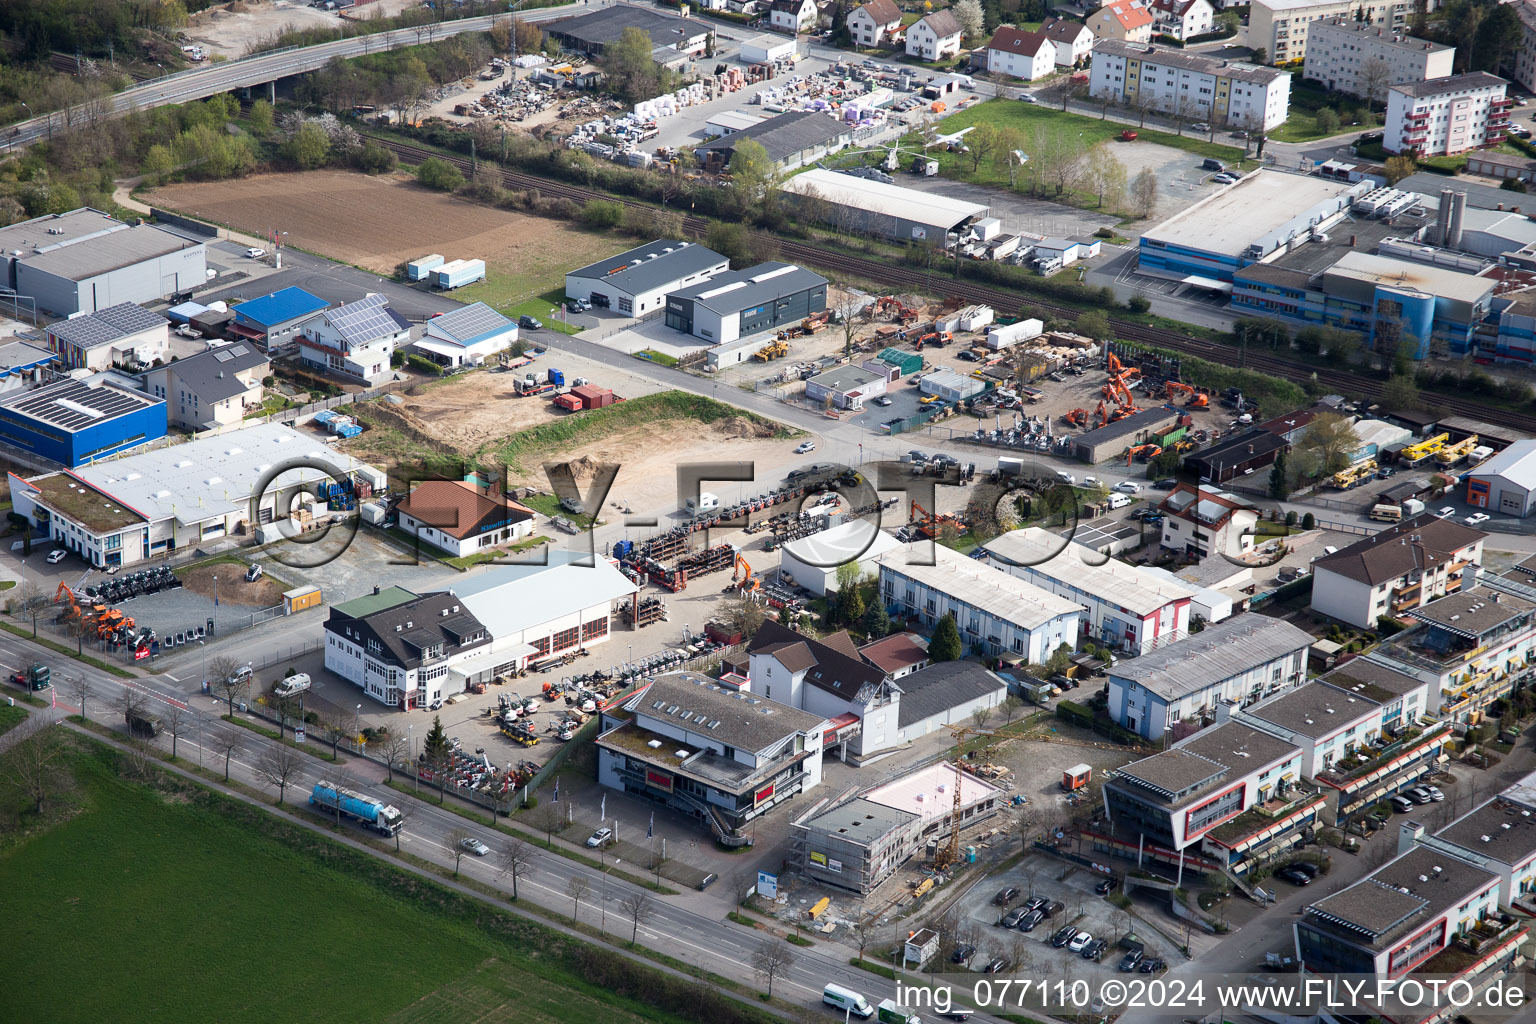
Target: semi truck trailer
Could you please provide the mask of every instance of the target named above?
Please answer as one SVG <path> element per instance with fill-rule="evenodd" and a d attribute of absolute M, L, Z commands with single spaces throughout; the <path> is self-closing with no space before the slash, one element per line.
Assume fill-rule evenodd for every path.
<path fill-rule="evenodd" d="M 310 798 L 310 804 L 333 813 L 338 812 L 343 816 L 354 820 L 365 827 L 387 836 L 392 836 L 399 832 L 402 824 L 401 812 L 396 808 L 327 782 L 320 782 L 315 785 Z"/>

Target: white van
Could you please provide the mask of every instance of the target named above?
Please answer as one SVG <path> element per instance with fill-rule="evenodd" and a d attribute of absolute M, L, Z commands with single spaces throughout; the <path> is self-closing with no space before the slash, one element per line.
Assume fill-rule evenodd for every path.
<path fill-rule="evenodd" d="M 1402 509 L 1399 505 L 1387 504 L 1375 504 L 1368 515 L 1371 520 L 1393 522 L 1402 520 Z"/>
<path fill-rule="evenodd" d="M 291 697 L 310 689 L 311 679 L 307 673 L 298 673 L 284 679 L 274 686 L 274 694 L 281 698 Z"/>
<path fill-rule="evenodd" d="M 695 499 L 690 498 L 686 503 L 685 508 L 689 515 L 700 515 L 718 509 L 720 505 L 720 499 L 715 495 L 708 492 L 703 492 Z"/>
<path fill-rule="evenodd" d="M 875 1013 L 874 1009 L 865 997 L 850 989 L 834 984 L 826 984 L 823 995 L 823 1002 L 845 1012 L 849 1012 L 862 1018 L 869 1018 Z"/>
<path fill-rule="evenodd" d="M 1133 500 L 1129 495 L 1122 493 L 1116 493 L 1109 496 L 1108 505 L 1111 510 L 1122 508 L 1133 504 Z"/>

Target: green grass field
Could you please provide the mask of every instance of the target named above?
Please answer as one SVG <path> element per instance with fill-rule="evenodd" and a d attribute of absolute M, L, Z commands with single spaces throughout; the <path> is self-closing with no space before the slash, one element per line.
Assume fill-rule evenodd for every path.
<path fill-rule="evenodd" d="M 1031 104 L 1005 99 L 992 99 L 971 106 L 943 119 L 936 126 L 941 135 L 988 122 L 999 128 L 1012 128 L 1020 134 L 1025 153 L 1033 146 L 1037 131 L 1046 131 L 1055 143 L 1079 151 L 1107 141 L 1113 149 L 1151 142 L 1182 149 L 1201 157 L 1213 157 L 1231 165 L 1237 165 L 1243 156 L 1240 148 L 1206 141 L 1204 137 L 1136 128 L 1139 138 L 1135 143 L 1122 141 L 1119 134 L 1128 127 L 1117 122 L 1059 110 L 1043 104 Z M 933 151 L 928 154 L 939 159 L 942 175 L 962 180 L 1008 188 L 1009 171 L 987 159 L 973 172 L 968 154 Z M 1080 192 L 1075 196 L 1062 198 L 1074 205 L 1094 208 L 1097 196 Z M 911 149 L 921 148 L 920 136 L 912 135 L 904 142 Z M 1027 174 L 1020 170 L 1017 181 L 1027 181 Z M 1257 163 L 1250 160 L 1244 166 Z"/>
<path fill-rule="evenodd" d="M 28 713 L 20 707 L 7 705 L 0 705 L 0 734 L 4 734 L 24 721 Z"/>
<path fill-rule="evenodd" d="M 559 307 L 564 297 L 564 275 L 566 270 L 594 262 L 622 251 L 623 246 L 613 235 L 563 226 L 561 231 L 550 236 L 550 243 L 536 255 L 514 266 L 501 263 L 488 263 L 486 280 L 456 290 L 452 297 L 463 302 L 483 301 L 509 317 L 529 315 L 542 321 L 547 328 L 569 334 L 578 333 L 581 328 L 569 326 L 551 317 L 550 311 Z"/>
<path fill-rule="evenodd" d="M 455 1024 L 485 1020 L 683 1024 L 683 1018 L 609 993 L 607 986 L 583 980 L 575 968 L 581 944 L 538 924 L 510 917 L 203 790 L 174 782 L 159 792 L 117 778 L 116 753 L 70 736 L 74 788 L 58 799 L 42 828 L 23 815 L 24 828 L 0 841 L 0 905 L 14 950 L 28 950 L 24 983 L 9 986 L 7 1019 L 56 1022 L 139 1021 L 299 1022 L 372 1021 Z"/>

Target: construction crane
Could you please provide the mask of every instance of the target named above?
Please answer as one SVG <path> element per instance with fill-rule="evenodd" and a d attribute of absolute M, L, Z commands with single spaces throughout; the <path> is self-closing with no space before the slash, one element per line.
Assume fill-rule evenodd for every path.
<path fill-rule="evenodd" d="M 959 861 L 963 781 L 964 741 L 971 736 L 993 736 L 995 732 L 968 726 L 960 726 L 949 729 L 956 742 L 956 752 L 953 760 L 954 774 L 954 789 L 950 819 L 950 835 L 947 843 L 936 847 L 933 867 L 937 871 L 942 871 Z"/>
<path fill-rule="evenodd" d="M 1338 489 L 1347 490 L 1366 482 L 1373 476 L 1378 464 L 1372 459 L 1365 459 L 1338 472 L 1331 479 L 1331 484 Z"/>
<path fill-rule="evenodd" d="M 1409 465 L 1416 465 L 1432 455 L 1438 454 L 1449 442 L 1449 433 L 1441 433 L 1435 436 L 1405 447 L 1401 450 L 1400 459 Z"/>

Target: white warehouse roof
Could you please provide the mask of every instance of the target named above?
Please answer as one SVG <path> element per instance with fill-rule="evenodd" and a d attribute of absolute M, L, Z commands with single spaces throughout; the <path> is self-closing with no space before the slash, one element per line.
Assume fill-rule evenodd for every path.
<path fill-rule="evenodd" d="M 882 569 L 906 577 L 1021 628 L 1031 630 L 1043 627 L 1059 616 L 1083 611 L 1080 605 L 936 543 L 931 545 L 935 565 L 909 564 L 918 552 L 898 551 L 877 558 Z"/>
<path fill-rule="evenodd" d="M 895 218 L 926 224 L 954 228 L 969 219 L 988 215 L 988 206 L 940 195 L 816 168 L 795 176 L 780 186 L 784 191 L 801 195 L 812 193 L 829 202 Z"/>
<path fill-rule="evenodd" d="M 71 474 L 153 522 L 173 517 L 184 523 L 194 523 L 249 508 L 254 487 L 271 469 L 287 461 L 306 458 L 328 464 L 340 475 L 360 472 L 382 486 L 384 475 L 358 460 L 327 447 L 320 440 L 277 424 L 260 424 L 223 435 L 172 446 L 76 469 Z M 268 484 L 268 489 L 297 480 L 315 483 L 326 476 L 318 469 L 306 468 L 289 472 Z"/>
<path fill-rule="evenodd" d="M 861 561 L 876 558 L 902 546 L 894 537 L 876 528 L 873 523 L 862 520 L 853 520 L 815 534 L 786 543 L 783 547 L 784 552 L 801 564 L 831 572 L 836 565 L 856 559 Z"/>
<path fill-rule="evenodd" d="M 1119 605 L 1134 615 L 1146 616 L 1173 602 L 1192 599 L 1196 591 L 1170 577 L 1160 578 L 1149 575 L 1141 568 L 1113 558 L 1108 558 L 1079 544 L 1066 543 L 1059 537 L 1037 526 L 1005 533 L 983 545 L 986 551 L 1004 561 L 998 568 L 1009 572 L 1008 562 L 1027 567 L 1091 596 Z"/>
<path fill-rule="evenodd" d="M 1523 440 L 1516 442 L 1478 467 L 1473 472 L 1473 476 L 1484 479 L 1496 476 L 1501 476 L 1516 485 L 1526 489 L 1536 489 L 1536 441 Z"/>
<path fill-rule="evenodd" d="M 485 627 L 495 640 L 635 593 L 638 588 L 605 558 L 598 556 L 595 565 L 579 565 L 579 556 L 552 551 L 548 553 L 551 565 L 511 565 L 494 567 L 463 581 L 456 581 L 448 588 Z"/>

